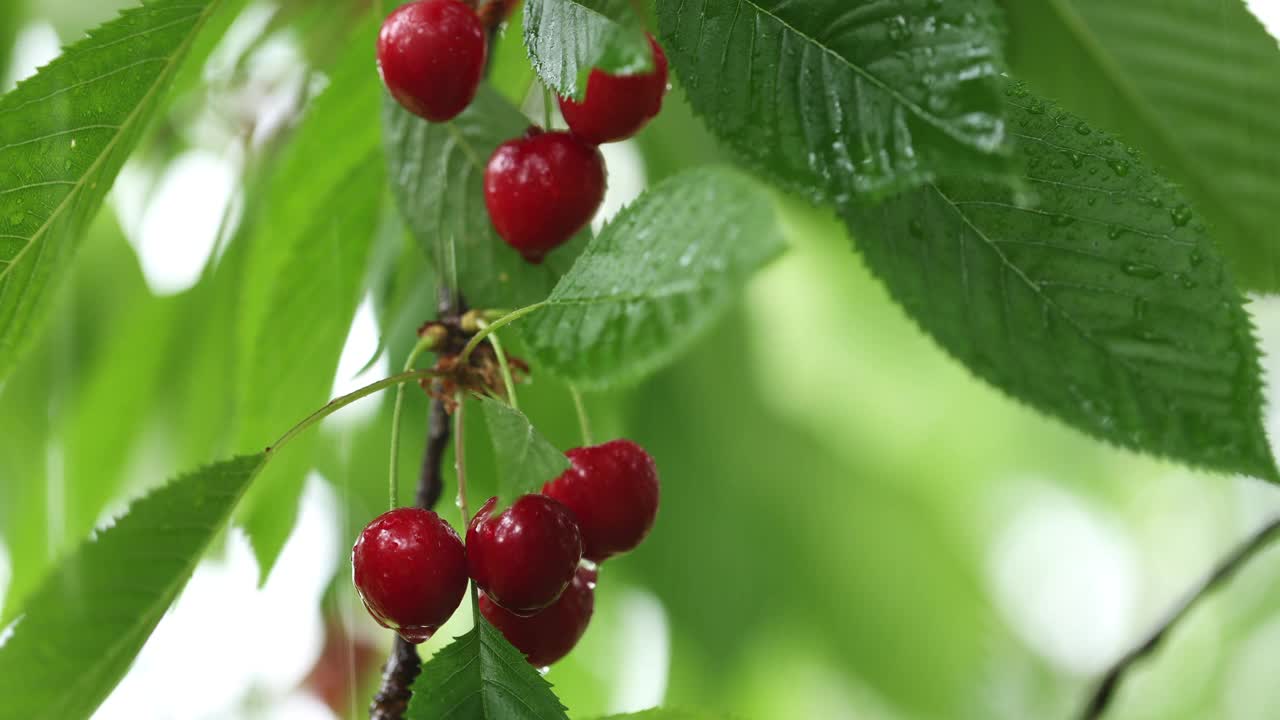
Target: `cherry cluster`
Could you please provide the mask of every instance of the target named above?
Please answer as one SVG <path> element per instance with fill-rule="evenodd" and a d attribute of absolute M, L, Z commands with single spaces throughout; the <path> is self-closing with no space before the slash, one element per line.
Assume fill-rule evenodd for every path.
<path fill-rule="evenodd" d="M 649 73 L 623 76 L 592 70 L 582 102 L 561 97 L 558 104 L 569 131 L 550 131 L 533 125 L 524 135 L 501 144 L 489 159 L 483 180 L 486 206 L 496 233 L 528 262 L 536 264 L 586 226 L 604 199 L 607 173 L 598 145 L 631 138 L 659 113 L 668 83 L 667 60 L 659 44 L 650 36 L 654 69 Z M 384 22 L 378 40 L 378 63 L 384 81 L 390 92 L 406 109 L 432 122 L 447 122 L 463 111 L 474 99 L 488 57 L 488 41 L 484 19 L 462 0 L 418 0 L 395 10 Z"/>
<path fill-rule="evenodd" d="M 598 563 L 635 548 L 651 530 L 658 509 L 659 483 L 654 460 L 642 447 L 625 439 L 566 451 L 571 467 L 542 488 L 541 494 L 524 494 L 505 510 L 495 514 L 496 498 L 491 498 L 469 522 L 465 545 L 450 525 L 433 512 L 418 508 L 397 508 L 378 517 L 363 530 L 352 551 L 354 583 L 367 609 L 381 625 L 397 631 L 407 642 L 422 643 L 452 616 L 462 600 L 469 577 L 480 591 L 479 612 L 537 667 L 549 666 L 572 650 L 584 633 L 593 612 Z"/>

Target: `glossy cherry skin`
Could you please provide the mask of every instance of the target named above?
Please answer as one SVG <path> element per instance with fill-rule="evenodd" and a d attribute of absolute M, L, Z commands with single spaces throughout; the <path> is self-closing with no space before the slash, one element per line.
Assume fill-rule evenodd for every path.
<path fill-rule="evenodd" d="M 377 42 L 377 59 L 383 80 L 391 94 L 408 110 L 432 122 L 446 122 L 461 113 L 473 100 L 483 74 L 488 52 L 485 27 L 475 11 L 459 0 L 420 0 L 397 8 L 384 21 Z"/>
<path fill-rule="evenodd" d="M 634 135 L 659 113 L 668 83 L 668 63 L 664 52 L 653 37 L 649 36 L 654 58 L 654 69 L 649 73 L 633 75 L 612 75 L 594 68 L 589 75 L 585 94 L 581 103 L 561 96 L 559 103 L 562 115 L 573 133 L 596 145 L 626 139 Z"/>
<path fill-rule="evenodd" d="M 647 535 L 654 523 L 659 505 L 659 480 L 654 459 L 638 445 L 628 440 L 620 439 L 598 445 L 572 449 L 565 453 L 573 466 L 543 487 L 543 493 L 558 500 L 572 511 L 581 531 L 585 545 L 584 558 L 600 563 L 611 556 L 634 549 Z"/>
<path fill-rule="evenodd" d="M 489 160 L 484 177 L 485 200 L 491 220 L 498 235 L 531 263 L 539 264 L 549 252 L 565 242 L 589 223 L 603 200 L 606 187 L 606 173 L 603 157 L 596 147 L 567 132 L 546 132 L 531 127 L 524 137 L 509 141 L 499 146 Z"/>
<path fill-rule="evenodd" d="M 448 620 L 459 605 L 465 593 L 468 575 L 465 549 L 459 536 L 446 522 L 433 512 L 418 508 L 399 508 L 383 514 L 366 526 L 353 546 L 352 557 L 354 583 L 368 611 L 382 626 L 395 630 L 410 643 L 421 643 L 428 639 Z"/>
<path fill-rule="evenodd" d="M 529 494 L 518 498 L 509 508 L 495 515 L 496 498 L 491 498 L 473 518 L 467 532 L 468 565 L 472 580 L 496 603 L 517 615 L 531 615 L 554 603 L 571 581 L 581 558 L 583 546 L 580 532 L 570 511 L 558 502 L 543 495 Z"/>
<path fill-rule="evenodd" d="M 500 630 L 510 643 L 524 654 L 529 662 L 536 667 L 546 667 L 563 658 L 574 648 L 586 630 L 594 610 L 594 591 L 598 571 L 584 565 L 578 569 L 572 582 L 553 605 L 534 615 L 526 617 L 513 614 L 496 604 L 486 594 L 479 597 L 480 612 L 490 623 Z"/>

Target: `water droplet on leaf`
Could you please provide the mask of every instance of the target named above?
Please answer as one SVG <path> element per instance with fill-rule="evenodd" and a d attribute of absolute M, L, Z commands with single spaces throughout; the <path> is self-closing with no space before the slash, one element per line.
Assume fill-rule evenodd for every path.
<path fill-rule="evenodd" d="M 1126 274 L 1135 277 L 1146 279 L 1154 279 L 1162 276 L 1162 269 L 1148 264 L 1135 262 L 1129 262 L 1122 265 L 1122 271 Z"/>

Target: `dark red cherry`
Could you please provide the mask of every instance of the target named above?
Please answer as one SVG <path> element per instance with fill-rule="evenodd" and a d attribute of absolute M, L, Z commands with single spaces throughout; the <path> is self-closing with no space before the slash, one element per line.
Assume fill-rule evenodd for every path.
<path fill-rule="evenodd" d="M 491 498 L 473 518 L 467 532 L 467 555 L 471 579 L 495 601 L 514 614 L 530 615 L 554 603 L 573 578 L 582 555 L 582 538 L 572 515 L 561 503 L 543 495 L 529 494 L 517 499 L 511 507 L 494 516 L 496 498 Z"/>
<path fill-rule="evenodd" d="M 536 667 L 546 667 L 561 659 L 573 649 L 584 634 L 594 610 L 594 589 L 596 584 L 597 570 L 583 566 L 576 573 L 572 582 L 553 605 L 532 616 L 522 617 L 505 610 L 483 594 L 479 597 L 480 613 L 504 635 L 511 644 L 524 654 L 529 662 Z"/>
<path fill-rule="evenodd" d="M 572 132 L 594 144 L 599 144 L 624 140 L 634 135 L 659 113 L 668 83 L 668 63 L 664 52 L 653 37 L 649 36 L 654 58 L 654 69 L 648 73 L 633 75 L 612 75 L 595 68 L 590 73 L 582 102 L 562 97 L 559 102 L 562 114 Z"/>
<path fill-rule="evenodd" d="M 565 242 L 589 223 L 603 200 L 606 186 L 606 175 L 603 157 L 596 147 L 566 132 L 546 132 L 531 127 L 524 137 L 509 141 L 499 146 L 489 160 L 484 177 L 485 200 L 492 223 L 499 236 L 531 263 L 540 263 L 547 253 Z"/>
<path fill-rule="evenodd" d="M 433 122 L 446 122 L 461 113 L 473 100 L 483 73 L 487 56 L 487 37 L 484 25 L 474 10 L 459 0 L 419 0 L 397 8 L 384 20 L 377 42 L 377 58 L 383 80 L 393 97 L 411 112 Z"/>
<path fill-rule="evenodd" d="M 622 439 L 598 445 L 572 449 L 565 453 L 573 466 L 544 486 L 543 493 L 558 500 L 572 511 L 581 531 L 585 546 L 584 558 L 600 563 L 608 557 L 634 549 L 649 532 L 655 520 L 659 503 L 659 481 L 654 460 L 640 446 L 628 440 Z"/>
<path fill-rule="evenodd" d="M 366 526 L 353 546 L 352 557 L 354 584 L 370 614 L 382 625 L 396 631 L 408 642 L 420 643 L 430 638 L 451 616 L 462 600 L 467 584 L 467 561 L 462 541 L 452 527 L 433 512 L 418 508 L 399 508 L 383 514 Z"/>

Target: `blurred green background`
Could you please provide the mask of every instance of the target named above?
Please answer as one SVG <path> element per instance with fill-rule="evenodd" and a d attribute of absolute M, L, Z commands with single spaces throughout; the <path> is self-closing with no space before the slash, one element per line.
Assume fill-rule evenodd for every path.
<path fill-rule="evenodd" d="M 975 380 L 920 333 L 862 267 L 841 224 L 798 201 L 786 200 L 786 219 L 792 248 L 748 287 L 738 308 L 679 363 L 634 389 L 587 397 L 598 437 L 633 437 L 658 459 L 665 494 L 657 527 L 643 548 L 604 567 L 594 623 L 580 648 L 548 675 L 575 718 L 664 704 L 722 710 L 744 718 L 1035 720 L 1073 717 L 1096 676 L 1145 633 L 1232 543 L 1280 508 L 1280 492 L 1253 480 L 1205 475 L 1107 448 L 1037 415 Z M 243 218 L 252 218 L 261 178 L 315 91 L 359 8 L 347 3 L 251 4 L 206 63 L 185 73 L 170 108 L 126 169 L 86 240 L 44 336 L 0 390 L 0 627 L 9 623 L 50 564 L 138 493 L 179 471 L 231 453 L 235 242 Z M 361 404 L 325 425 L 297 527 L 271 579 L 260 589 L 245 538 L 233 530 L 211 555 L 115 695 L 100 709 L 99 718 L 360 718 L 390 640 L 360 609 L 349 582 L 349 542 L 383 507 L 390 397 Z M 1200 609 L 1123 686 L 1111 717 L 1139 720 L 1280 718 L 1280 554 L 1268 551 Z M 387 352 L 365 379 L 402 363 L 417 324 L 431 315 L 434 275 L 390 221 L 381 242 L 382 274 L 372 273 L 335 382 L 335 393 L 351 387 L 383 335 Z M 0 0 L 0 76 L 7 87 L 125 4 L 114 0 Z M 609 150 L 612 206 L 681 167 L 721 157 L 675 89 L 662 115 L 637 141 Z M 568 392 L 536 371 L 520 398 L 529 416 L 559 448 L 581 444 Z M 499 46 L 496 85 L 519 101 L 531 78 L 514 32 Z M 402 467 L 419 464 L 427 399 L 410 393 Z M 482 422 L 468 426 L 468 461 L 480 494 L 493 472 Z M 1280 347 L 1280 303 L 1259 299 L 1251 306 L 1271 359 Z M 466 630 L 465 609 L 441 636 Z"/>

